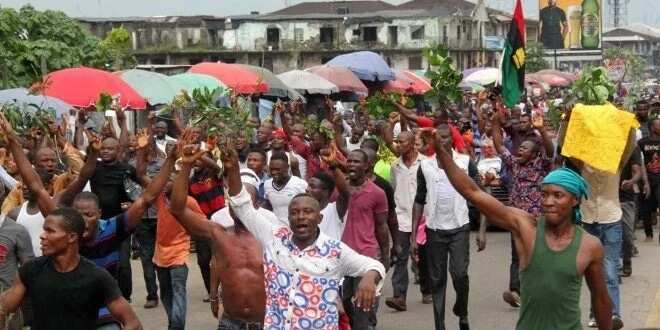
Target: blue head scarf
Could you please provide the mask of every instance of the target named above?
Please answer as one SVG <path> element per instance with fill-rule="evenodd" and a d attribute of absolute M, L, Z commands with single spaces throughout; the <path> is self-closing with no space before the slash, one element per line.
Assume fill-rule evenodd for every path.
<path fill-rule="evenodd" d="M 544 179 L 542 185 L 550 184 L 560 186 L 572 194 L 579 200 L 586 198 L 589 190 L 587 183 L 581 175 L 570 169 L 563 167 L 550 172 Z M 580 223 L 582 219 L 582 215 L 578 204 L 574 209 L 573 218 L 574 223 Z"/>

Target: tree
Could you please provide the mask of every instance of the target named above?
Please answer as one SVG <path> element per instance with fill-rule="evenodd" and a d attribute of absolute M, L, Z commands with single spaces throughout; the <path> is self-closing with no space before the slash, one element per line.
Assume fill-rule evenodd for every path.
<path fill-rule="evenodd" d="M 617 48 L 608 48 L 603 51 L 603 61 L 606 67 L 611 63 L 620 62 L 618 63 L 623 63 L 623 71 L 619 79 L 615 82 L 620 89 L 622 82 L 631 82 L 630 86 L 624 99 L 624 107 L 631 110 L 633 106 L 641 96 L 644 90 L 643 84 L 644 80 L 644 73 L 647 67 L 645 59 L 640 56 L 634 54 L 628 49 L 615 47 Z"/>
<path fill-rule="evenodd" d="M 43 75 L 54 70 L 81 65 L 99 68 L 104 68 L 111 58 L 108 50 L 100 46 L 100 40 L 93 36 L 74 20 L 59 11 L 37 11 L 31 6 L 27 5 L 18 10 L 8 8 L 0 8 L 0 82 L 4 88 L 15 87 L 25 87 L 40 80 Z"/>
<path fill-rule="evenodd" d="M 543 48 L 541 44 L 537 42 L 527 42 L 525 49 L 526 54 L 525 59 L 525 70 L 527 73 L 531 73 L 539 71 L 545 69 L 549 69 L 549 64 L 544 58 L 544 53 Z"/>
<path fill-rule="evenodd" d="M 129 31 L 122 27 L 117 28 L 113 28 L 107 35 L 105 39 L 101 42 L 101 46 L 107 50 L 111 57 L 111 66 L 113 70 L 121 70 L 127 68 L 134 67 L 137 62 L 131 51 L 132 46 Z"/>

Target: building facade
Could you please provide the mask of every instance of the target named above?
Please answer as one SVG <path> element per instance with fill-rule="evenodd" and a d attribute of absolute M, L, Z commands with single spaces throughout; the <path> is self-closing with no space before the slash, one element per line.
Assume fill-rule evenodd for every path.
<path fill-rule="evenodd" d="M 634 24 L 629 26 L 607 29 L 603 36 L 603 41 L 606 47 L 611 47 L 622 48 L 630 50 L 633 54 L 641 56 L 645 59 L 649 66 L 656 67 L 660 64 L 660 29 L 641 24 Z"/>
<path fill-rule="evenodd" d="M 463 0 L 414 0 L 397 6 L 381 1 L 343 1 L 302 3 L 268 14 L 252 13 L 248 15 L 228 17 L 209 16 L 173 17 L 89 18 L 79 19 L 92 33 L 102 38 L 114 27 L 122 26 L 130 31 L 134 53 L 142 67 L 183 67 L 205 61 L 219 61 L 263 66 L 277 73 L 320 65 L 341 54 L 361 50 L 370 50 L 379 53 L 393 68 L 416 70 L 427 68 L 421 51 L 431 44 L 445 44 L 459 69 L 483 66 L 498 66 L 503 42 L 512 19 L 509 14 L 486 7 L 483 0 L 476 3 Z M 529 20 L 527 26 L 527 38 L 533 41 L 537 35 L 537 22 Z"/>

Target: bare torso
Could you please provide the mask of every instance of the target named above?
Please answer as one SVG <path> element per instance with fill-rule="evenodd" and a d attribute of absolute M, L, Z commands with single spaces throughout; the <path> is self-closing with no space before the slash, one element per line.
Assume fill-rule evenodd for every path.
<path fill-rule="evenodd" d="M 266 301 L 264 284 L 263 255 L 259 242 L 248 231 L 241 231 L 234 234 L 226 232 L 222 233 L 215 232 L 213 246 L 215 252 L 214 257 L 220 271 L 218 277 L 222 286 L 222 299 L 224 312 L 233 318 L 251 322 L 263 322 Z"/>

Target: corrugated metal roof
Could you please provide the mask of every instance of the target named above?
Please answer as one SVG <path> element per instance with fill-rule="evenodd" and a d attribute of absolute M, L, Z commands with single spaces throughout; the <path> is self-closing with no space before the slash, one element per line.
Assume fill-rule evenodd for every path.
<path fill-rule="evenodd" d="M 340 10 L 344 9 L 348 11 L 343 14 L 364 13 L 396 8 L 396 6 L 380 0 L 355 0 L 353 1 L 336 1 L 314 2 L 304 2 L 267 14 L 270 15 L 296 15 L 319 14 L 340 14 Z"/>

